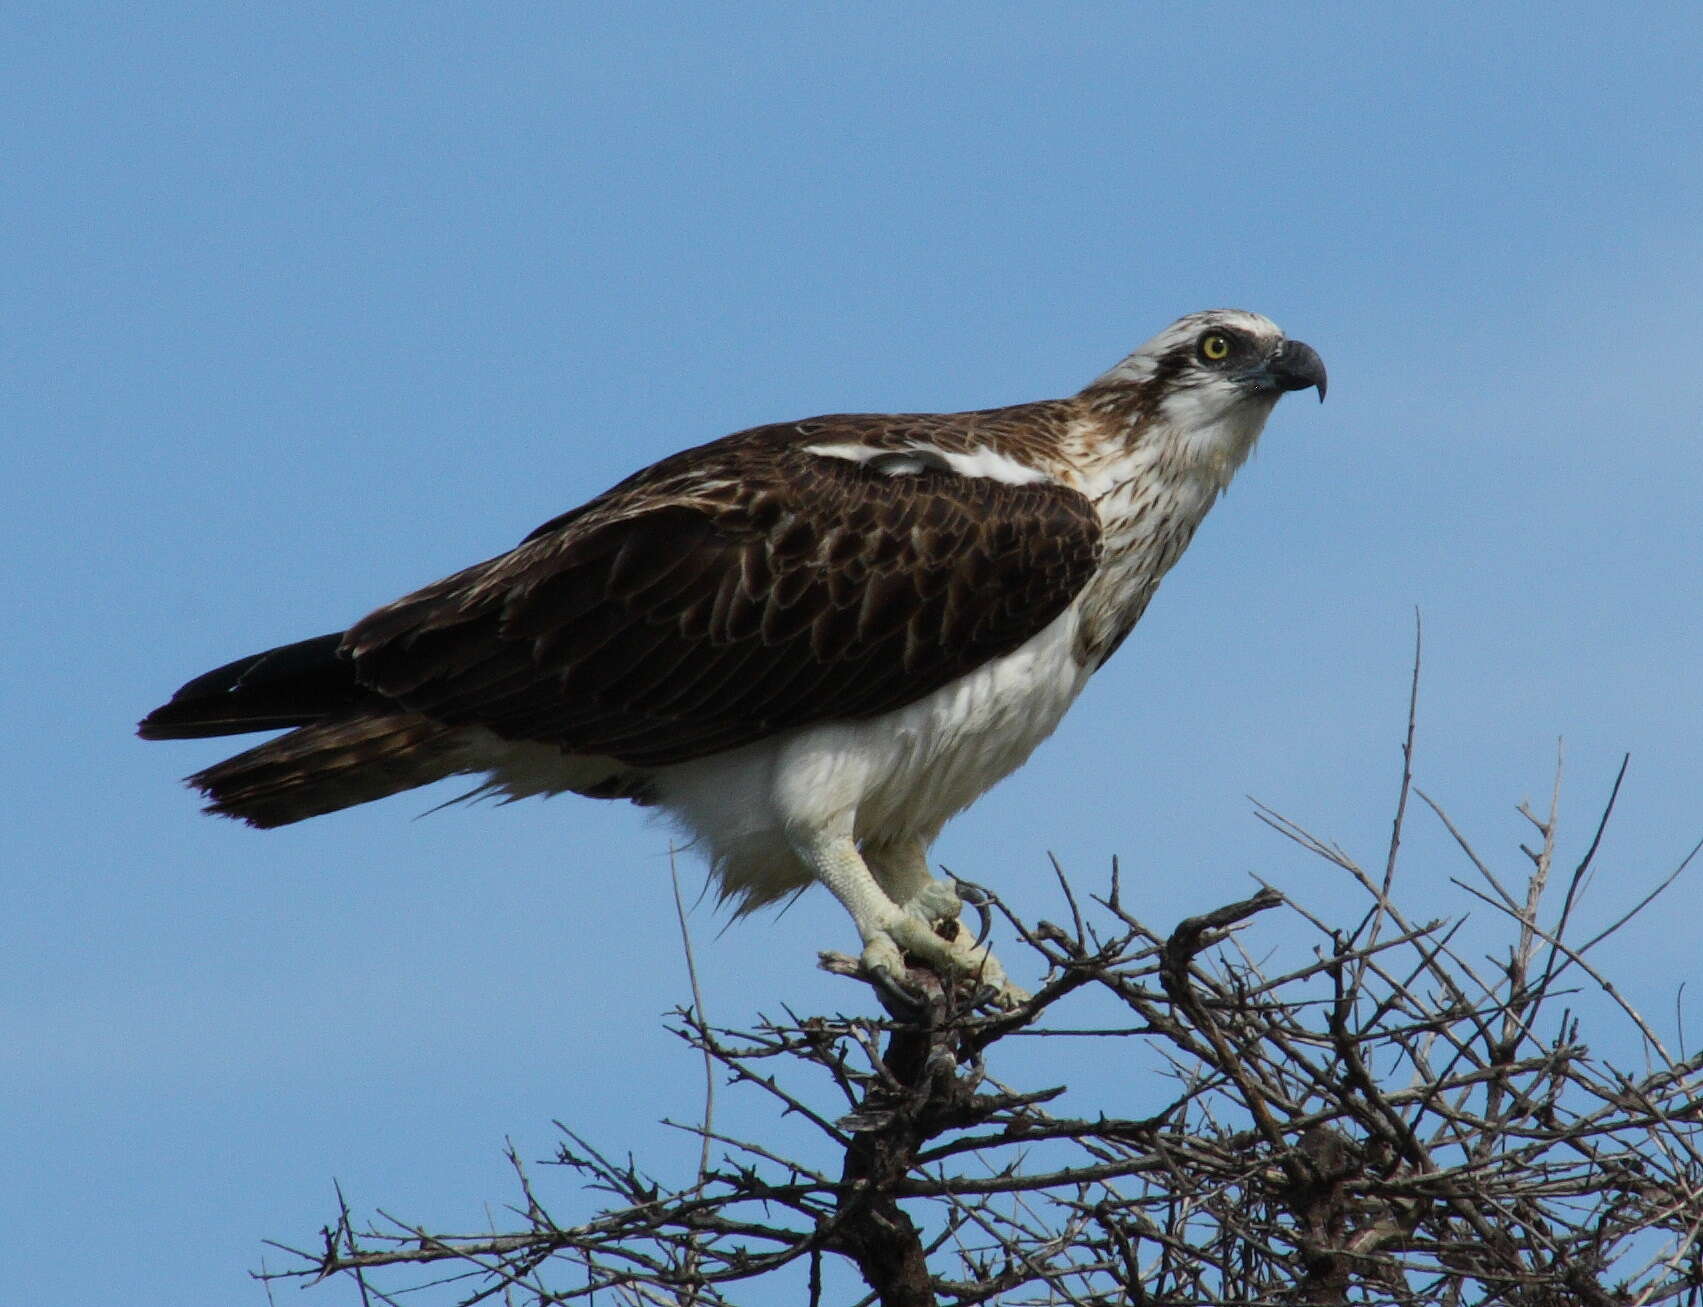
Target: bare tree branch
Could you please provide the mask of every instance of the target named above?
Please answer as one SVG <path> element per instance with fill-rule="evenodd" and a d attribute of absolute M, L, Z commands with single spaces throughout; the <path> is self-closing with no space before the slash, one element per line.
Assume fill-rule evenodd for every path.
<path fill-rule="evenodd" d="M 883 1305 L 1396 1303 L 1530 1307 L 1703 1303 L 1703 1057 L 1673 1057 L 1588 951 L 1647 905 L 1697 854 L 1581 945 L 1571 941 L 1625 765 L 1582 858 L 1561 878 L 1560 769 L 1547 815 L 1520 808 L 1535 830 L 1521 879 L 1491 867 L 1437 803 L 1412 785 L 1416 674 L 1397 807 L 1381 875 L 1267 807 L 1259 818 L 1342 873 L 1367 899 L 1357 925 L 1342 931 L 1270 887 L 1162 930 L 1132 914 L 1115 864 L 1103 895 L 1081 896 L 1056 865 L 1066 926 L 1021 920 L 993 894 L 985 902 L 1047 971 L 1035 998 L 1015 1012 L 989 1015 L 927 971 L 911 972 L 927 1010 L 903 1019 L 787 1015 L 740 1031 L 710 1026 L 699 996 L 674 1015 L 673 1032 L 738 1095 L 815 1128 L 802 1146 L 718 1130 L 707 1102 L 694 1172 L 675 1184 L 563 1127 L 551 1173 L 577 1177 L 581 1189 L 541 1181 L 508 1149 L 519 1192 L 510 1229 L 453 1235 L 383 1214 L 358 1221 L 341 1194 L 315 1248 L 284 1249 L 292 1264 L 259 1272 L 262 1280 L 342 1281 L 360 1304 L 620 1302 L 719 1307 L 752 1282 L 772 1283 L 765 1300 L 830 1301 L 829 1268 L 841 1264 Z M 1418 792 L 1475 871 L 1467 896 L 1495 907 L 1506 940 L 1487 969 L 1462 957 L 1458 922 L 1414 921 L 1400 904 L 1407 794 Z M 1093 1115 L 1068 1106 L 1072 1039 L 1130 1069 Z M 1000 1084 L 990 1067 L 1028 1038 L 1049 1039 L 1048 1079 L 1026 1088 Z M 1636 1075 L 1594 1054 L 1581 1040 L 1588 1019 L 1602 1042 L 1630 1036 L 1653 1064 Z M 855 960 L 828 957 L 825 966 L 856 975 Z"/>

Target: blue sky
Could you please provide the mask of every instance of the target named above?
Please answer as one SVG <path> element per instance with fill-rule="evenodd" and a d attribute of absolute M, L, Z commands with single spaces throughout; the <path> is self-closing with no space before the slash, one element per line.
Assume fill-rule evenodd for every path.
<path fill-rule="evenodd" d="M 1566 742 L 1563 850 L 1581 852 L 1623 752 L 1633 763 L 1585 910 L 1600 925 L 1634 901 L 1703 835 L 1703 572 L 1703 31 L 1689 7 L 1486 6 L 788 5 L 13 5 L 3 15 L 5 418 L 7 825 L 0 955 L 1 1302 L 258 1303 L 262 1238 L 311 1243 L 339 1180 L 354 1204 L 472 1228 L 510 1194 L 500 1147 L 547 1155 L 556 1119 L 685 1174 L 695 1148 L 654 1123 L 696 1114 L 697 1071 L 658 1019 L 687 995 L 669 892 L 667 833 L 630 808 L 569 799 L 418 815 L 441 795 L 410 796 L 272 834 L 202 818 L 174 778 L 221 755 L 219 742 L 143 746 L 130 725 L 188 676 L 256 648 L 341 627 L 384 600 L 485 556 L 657 456 L 753 423 L 839 410 L 976 408 L 1071 392 L 1183 311 L 1228 303 L 1265 312 L 1320 350 L 1332 372 L 1327 405 L 1289 401 L 1131 640 L 1029 767 L 949 828 L 935 855 L 1035 917 L 1059 911 L 1046 852 L 1092 886 L 1117 853 L 1143 914 L 1160 926 L 1246 893 L 1254 872 L 1323 911 L 1349 911 L 1341 885 L 1251 816 L 1250 794 L 1370 859 L 1379 858 L 1395 796 L 1415 609 L 1425 627 L 1418 780 L 1507 874 L 1518 875 L 1519 800 L 1547 801 L 1559 738 Z M 862 994 L 811 969 L 817 947 L 851 943 L 844 914 L 819 893 L 780 916 L 724 925 L 707 901 L 691 917 L 712 1017 L 867 1007 Z M 1703 884 L 1694 874 L 1603 955 L 1659 1028 L 1674 1031 L 1676 984 L 1695 975 Z M 1463 863 L 1433 820 L 1414 815 L 1405 876 L 1415 912 L 1461 912 Z M 1262 925 L 1261 950 L 1310 949 L 1295 932 Z"/>

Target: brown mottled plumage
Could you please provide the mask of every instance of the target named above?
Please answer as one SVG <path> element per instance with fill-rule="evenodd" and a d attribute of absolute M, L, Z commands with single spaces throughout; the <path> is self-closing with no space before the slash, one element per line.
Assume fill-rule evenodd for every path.
<path fill-rule="evenodd" d="M 758 428 L 665 460 L 557 522 L 513 551 L 380 609 L 349 630 L 342 646 L 361 682 L 408 709 L 452 725 L 483 724 L 507 739 L 545 739 L 572 752 L 611 754 L 637 767 L 662 766 L 730 749 L 812 721 L 873 716 L 937 688 L 980 663 L 1011 651 L 1058 614 L 1097 565 L 1100 529 L 1090 503 L 1078 492 L 1048 484 L 1012 485 L 926 467 L 908 476 L 805 452 L 810 444 L 845 441 L 895 449 L 912 429 L 967 438 L 974 414 L 952 423 L 858 416 Z"/>
<path fill-rule="evenodd" d="M 1258 316 L 1225 309 L 1183 319 L 1073 398 L 956 414 L 840 415 L 754 428 L 669 457 L 536 530 L 517 548 L 382 607 L 346 631 L 244 658 L 193 680 L 140 724 L 145 739 L 187 738 L 282 728 L 291 732 L 191 776 L 216 812 L 275 827 L 466 772 L 513 796 L 563 790 L 663 805 L 704 842 L 726 892 L 754 905 L 820 878 L 853 912 L 870 967 L 900 968 L 901 952 L 994 981 L 1009 1002 L 1015 995 L 988 954 L 931 930 L 956 904 L 927 871 L 926 848 L 945 820 L 1022 761 L 1129 631 L 1285 390 L 1326 384 L 1317 355 Z"/>

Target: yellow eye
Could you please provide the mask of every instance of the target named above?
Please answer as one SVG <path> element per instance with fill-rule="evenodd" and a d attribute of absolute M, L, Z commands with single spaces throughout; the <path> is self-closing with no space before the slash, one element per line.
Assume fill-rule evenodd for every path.
<path fill-rule="evenodd" d="M 1232 349 L 1227 336 L 1219 332 L 1210 332 L 1202 336 L 1199 343 L 1199 351 L 1202 358 L 1210 362 L 1218 362 L 1227 358 Z"/>

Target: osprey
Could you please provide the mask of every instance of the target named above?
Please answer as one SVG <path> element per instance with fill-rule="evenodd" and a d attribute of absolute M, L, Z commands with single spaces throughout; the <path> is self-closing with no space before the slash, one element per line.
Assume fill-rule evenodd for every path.
<path fill-rule="evenodd" d="M 1183 317 L 1073 397 L 965 413 L 833 415 L 748 429 L 662 460 L 536 530 L 514 549 L 386 605 L 346 630 L 242 658 L 192 680 L 139 724 L 143 739 L 199 738 L 287 728 L 289 732 L 187 778 L 216 813 L 275 828 L 464 773 L 486 778 L 472 793 L 518 797 L 566 791 L 660 807 L 687 830 L 742 913 L 821 881 L 852 914 L 869 975 L 892 984 L 910 959 L 986 985 L 1008 1006 L 1025 997 L 958 924 L 959 894 L 930 873 L 927 852 L 945 822 L 1025 761 L 1129 632 L 1287 390 L 1327 387 L 1319 354 L 1255 313 L 1218 309 Z"/>

